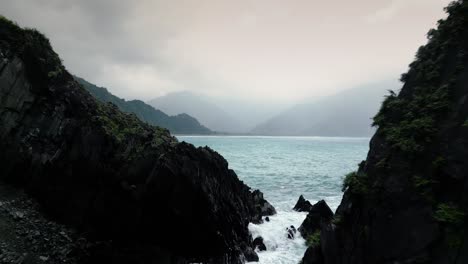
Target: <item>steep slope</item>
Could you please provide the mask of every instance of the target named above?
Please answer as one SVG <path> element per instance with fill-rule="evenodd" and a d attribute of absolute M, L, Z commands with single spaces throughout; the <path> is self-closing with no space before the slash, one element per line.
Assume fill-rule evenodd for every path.
<path fill-rule="evenodd" d="M 253 129 L 250 133 L 262 135 L 279 135 L 302 136 L 370 136 L 375 130 L 371 128 L 371 117 L 374 115 L 388 90 L 398 88 L 398 82 L 396 81 L 385 81 L 366 85 L 346 90 L 337 94 L 316 100 L 312 102 L 297 105 L 285 111 Z"/>
<path fill-rule="evenodd" d="M 142 120 L 152 125 L 163 127 L 168 129 L 171 133 L 180 134 L 212 134 L 213 132 L 199 123 L 196 119 L 184 113 L 173 116 L 169 116 L 164 113 L 141 101 L 137 100 L 126 101 L 112 94 L 105 88 L 94 85 L 79 77 L 74 78 L 97 99 L 102 102 L 110 102 L 118 106 L 121 111 L 129 113 L 133 113 Z"/>
<path fill-rule="evenodd" d="M 449 18 L 439 21 L 438 29 L 428 32 L 428 44 L 420 48 L 408 72 L 401 77 L 405 84 L 398 95 L 392 93 L 387 97 L 374 121 L 378 129 L 371 142 L 367 160 L 360 164 L 359 170 L 346 176 L 344 183 L 345 194 L 333 221 L 322 225 L 321 229 L 320 242 L 308 249 L 302 263 L 351 263 L 355 264 L 404 263 L 468 263 L 468 146 L 468 0 L 452 2 L 447 9 Z"/>
<path fill-rule="evenodd" d="M 168 94 L 164 96 L 153 99 L 147 103 L 152 106 L 165 112 L 171 115 L 176 115 L 182 113 L 186 113 L 194 117 L 210 129 L 220 132 L 227 132 L 232 133 L 245 132 L 240 122 L 234 117 L 230 115 L 206 98 L 202 96 L 186 91 L 182 92 L 177 92 Z"/>
<path fill-rule="evenodd" d="M 274 213 L 274 209 L 263 198 L 260 192 L 251 192 L 250 188 L 240 181 L 222 156 L 208 148 L 196 148 L 189 144 L 177 142 L 167 130 L 149 125 L 141 121 L 134 115 L 121 112 L 115 105 L 99 103 L 68 73 L 45 37 L 36 30 L 22 29 L 0 16 L 0 150 L 0 180 L 23 187 L 36 198 L 50 216 L 74 227 L 98 246 L 92 249 L 90 259 L 94 263 L 183 263 L 194 262 L 217 263 L 241 263 L 244 258 L 252 260 L 257 256 L 252 250 L 252 241 L 247 228 L 248 222 L 261 222 L 261 215 Z"/>

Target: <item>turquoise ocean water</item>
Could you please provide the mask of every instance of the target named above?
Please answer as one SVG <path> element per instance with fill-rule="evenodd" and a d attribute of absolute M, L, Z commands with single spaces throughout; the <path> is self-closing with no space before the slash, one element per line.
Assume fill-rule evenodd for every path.
<path fill-rule="evenodd" d="M 369 148 L 369 138 L 339 138 L 317 137 L 273 137 L 239 136 L 177 136 L 179 140 L 194 144 L 196 146 L 208 146 L 222 155 L 229 163 L 229 167 L 235 171 L 240 179 L 254 189 L 259 189 L 264 193 L 265 197 L 277 210 L 278 214 L 272 218 L 270 222 L 259 225 L 250 224 L 249 228 L 254 238 L 260 235 L 264 238 L 268 251 L 259 253 L 260 263 L 279 264 L 296 264 L 301 258 L 306 248 L 303 239 L 299 236 L 292 240 L 287 238 L 285 228 L 291 225 L 298 227 L 305 217 L 305 213 L 298 213 L 291 210 L 300 195 L 313 202 L 324 199 L 334 211 L 339 204 L 342 196 L 341 188 L 344 175 L 356 169 L 359 162 L 365 159 Z"/>

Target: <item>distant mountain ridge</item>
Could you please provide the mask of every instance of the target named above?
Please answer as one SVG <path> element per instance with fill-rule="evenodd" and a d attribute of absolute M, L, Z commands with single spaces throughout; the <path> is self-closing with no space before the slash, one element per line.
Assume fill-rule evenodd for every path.
<path fill-rule="evenodd" d="M 371 126 L 371 119 L 377 112 L 381 103 L 388 91 L 399 87 L 398 80 L 389 80 L 365 85 L 340 92 L 334 95 L 325 97 L 308 103 L 299 104 L 283 112 L 264 123 L 259 125 L 251 131 L 252 134 L 278 136 L 369 136 L 373 134 L 374 130 Z"/>
<path fill-rule="evenodd" d="M 183 91 L 179 92 L 174 92 L 151 100 L 147 102 L 150 105 L 163 111 L 168 114 L 173 115 L 184 113 L 189 114 L 199 120 L 201 124 L 215 131 L 233 133 L 245 132 L 241 123 L 236 117 L 228 113 L 210 100 L 201 95 L 196 94 L 188 91 Z"/>
<path fill-rule="evenodd" d="M 79 77 L 75 77 L 75 79 L 98 100 L 104 102 L 110 102 L 116 105 L 122 111 L 135 114 L 139 118 L 147 123 L 169 129 L 171 133 L 178 134 L 213 134 L 214 132 L 199 123 L 198 120 L 187 114 L 183 113 L 172 116 L 170 116 L 163 112 L 139 100 L 133 100 L 127 101 L 112 94 L 105 88 L 97 86 Z"/>

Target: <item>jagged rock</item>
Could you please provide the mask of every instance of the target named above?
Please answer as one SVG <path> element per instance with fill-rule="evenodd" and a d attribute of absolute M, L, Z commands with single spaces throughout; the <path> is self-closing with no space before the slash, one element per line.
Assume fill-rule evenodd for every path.
<path fill-rule="evenodd" d="M 257 223 L 261 223 L 261 216 L 270 216 L 276 214 L 276 210 L 275 209 L 269 202 L 264 199 L 263 194 L 263 193 L 258 190 L 254 190 L 252 194 L 253 200 L 254 202 L 257 206 L 257 212 L 259 212 L 259 213 L 256 218 L 257 218 Z"/>
<path fill-rule="evenodd" d="M 312 235 L 315 231 L 320 230 L 321 224 L 330 221 L 333 217 L 333 213 L 332 211 L 324 200 L 320 200 L 320 201 L 313 205 L 308 214 L 306 218 L 298 229 L 302 236 L 306 238 L 310 235 Z"/>
<path fill-rule="evenodd" d="M 100 243 L 89 252 L 96 263 L 164 263 L 166 259 L 180 260 L 189 259 L 193 262 L 239 264 L 246 255 L 251 259 L 255 259 L 251 238 L 247 227 L 249 222 L 261 222 L 262 216 L 274 214 L 275 210 L 264 198 L 260 191 L 251 191 L 228 166 L 227 161 L 217 153 L 208 148 L 198 148 L 186 143 L 180 143 L 165 129 L 154 127 L 140 121 L 134 115 L 122 113 L 115 105 L 99 103 L 68 73 L 44 36 L 34 30 L 24 30 L 3 18 L 0 21 L 0 61 L 7 61 L 0 70 L 0 166 L 0 180 L 23 187 L 38 200 L 49 215 L 86 233 L 89 239 L 112 242 Z"/>
<path fill-rule="evenodd" d="M 300 212 L 308 212 L 311 210 L 312 206 L 312 204 L 301 195 L 298 200 L 295 206 L 294 206 L 293 210 Z"/>
<path fill-rule="evenodd" d="M 258 249 L 259 251 L 263 251 L 267 250 L 267 249 L 264 243 L 263 237 L 260 236 L 256 238 L 253 241 L 253 247 Z"/>
<path fill-rule="evenodd" d="M 259 261 L 259 257 L 258 256 L 252 248 L 248 248 L 244 253 L 244 257 L 246 261 L 251 262 L 257 262 Z"/>
<path fill-rule="evenodd" d="M 297 232 L 296 228 L 292 225 L 291 226 L 286 228 L 287 234 L 288 239 L 294 239 Z"/>

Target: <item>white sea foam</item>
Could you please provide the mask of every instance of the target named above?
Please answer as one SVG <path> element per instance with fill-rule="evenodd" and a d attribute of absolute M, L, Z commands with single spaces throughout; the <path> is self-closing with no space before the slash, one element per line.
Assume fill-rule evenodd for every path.
<path fill-rule="evenodd" d="M 253 224 L 248 225 L 253 238 L 260 236 L 264 239 L 264 241 L 267 251 L 257 252 L 261 261 L 257 262 L 252 262 L 250 263 L 269 264 L 285 264 L 298 263 L 302 258 L 306 249 L 305 240 L 300 235 L 298 231 L 294 239 L 290 239 L 286 236 L 288 234 L 286 229 L 292 225 L 297 229 L 306 217 L 306 213 L 302 213 L 291 211 L 280 211 L 275 215 L 269 217 L 270 221 L 259 225 Z"/>

